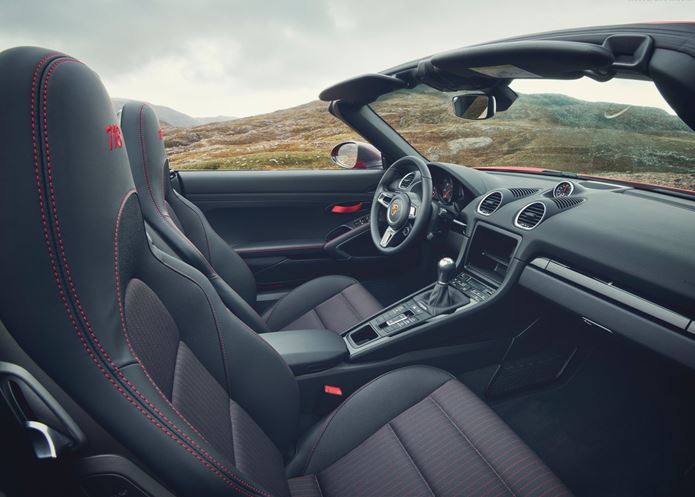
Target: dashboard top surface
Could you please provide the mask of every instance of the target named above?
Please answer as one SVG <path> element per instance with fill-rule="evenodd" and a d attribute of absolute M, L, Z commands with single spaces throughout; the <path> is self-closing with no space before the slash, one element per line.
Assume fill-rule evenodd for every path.
<path fill-rule="evenodd" d="M 470 237 L 477 224 L 482 222 L 522 236 L 514 257 L 525 263 L 537 257 L 548 257 L 566 264 L 604 281 L 609 282 L 691 317 L 695 317 L 695 201 L 606 182 L 511 172 L 482 171 L 451 164 L 431 163 L 433 178 L 445 171 L 455 179 L 454 192 L 457 188 L 469 194 L 457 217 L 467 226 L 465 235 Z M 543 203 L 546 212 L 539 224 L 530 229 L 516 222 L 521 210 L 532 203 Z M 478 209 L 488 193 L 499 191 L 503 200 L 488 216 Z M 572 188 L 562 187 L 560 193 L 568 193 L 565 200 L 553 199 L 553 190 L 562 182 L 569 182 Z M 533 194 L 523 190 L 518 198 L 510 194 L 510 189 L 519 195 L 518 189 L 533 189 Z M 537 205 L 538 214 L 544 209 Z"/>

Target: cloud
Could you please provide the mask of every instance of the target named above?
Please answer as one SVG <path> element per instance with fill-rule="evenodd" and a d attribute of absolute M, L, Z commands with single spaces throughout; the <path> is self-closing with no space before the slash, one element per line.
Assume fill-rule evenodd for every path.
<path fill-rule="evenodd" d="M 314 99 L 323 87 L 351 75 L 379 70 L 438 51 L 514 35 L 567 27 L 665 19 L 686 19 L 693 1 L 672 1 L 588 0 L 569 2 L 535 0 L 488 2 L 462 2 L 458 0 L 379 0 L 266 0 L 254 1 L 228 0 L 168 1 L 158 0 L 63 0 L 59 2 L 28 0 L 0 0 L 0 43 L 7 47 L 26 44 L 49 46 L 76 56 L 98 71 L 112 95 L 143 99 L 176 108 L 193 115 L 229 114 L 246 115 L 287 107 Z"/>

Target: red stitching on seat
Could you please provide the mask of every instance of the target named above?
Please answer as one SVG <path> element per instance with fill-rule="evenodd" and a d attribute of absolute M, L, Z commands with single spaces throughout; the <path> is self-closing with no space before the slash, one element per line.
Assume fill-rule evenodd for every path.
<path fill-rule="evenodd" d="M 56 256 L 51 245 L 43 196 L 46 193 L 42 185 L 39 167 L 38 139 L 36 129 L 36 112 L 35 103 L 40 103 L 36 97 L 38 75 L 41 68 L 49 58 L 57 54 L 51 54 L 44 57 L 37 63 L 32 79 L 31 110 L 32 143 L 34 155 L 36 182 L 44 236 L 47 247 L 52 272 L 62 301 L 67 314 L 83 346 L 94 363 L 106 378 L 124 397 L 161 430 L 231 487 L 250 497 L 253 496 L 227 477 L 187 446 L 165 427 L 137 404 L 134 400 L 114 379 L 98 360 L 82 333 L 65 294 L 56 262 Z M 270 497 L 268 493 L 242 480 L 235 474 L 226 468 L 183 432 L 141 394 L 138 390 L 123 374 L 100 344 L 90 325 L 77 294 L 66 255 L 56 206 L 52 172 L 52 166 L 48 136 L 48 84 L 56 68 L 66 62 L 80 62 L 72 58 L 64 58 L 54 63 L 47 72 L 43 88 L 43 110 L 44 140 L 51 205 L 56 231 L 56 236 L 66 278 L 76 306 L 91 337 L 93 342 L 103 356 L 102 360 L 106 361 L 135 394 L 159 415 L 180 435 L 240 483 L 259 494 Z M 125 196 L 131 195 L 133 191 L 128 191 Z"/>
<path fill-rule="evenodd" d="M 176 231 L 180 233 L 182 238 L 186 241 L 191 248 L 200 255 L 210 274 L 208 276 L 214 276 L 216 273 L 214 269 L 210 264 L 202 253 L 175 224 L 168 214 L 165 215 L 160 208 L 155 199 L 151 184 L 147 163 L 147 152 L 146 143 L 144 137 L 143 112 L 147 104 L 142 104 L 139 110 L 138 122 L 142 159 L 142 167 L 148 192 L 156 211 L 165 223 L 171 226 Z"/>
<path fill-rule="evenodd" d="M 131 188 L 124 196 L 120 205 L 116 220 L 114 232 L 114 270 L 116 285 L 116 292 L 122 331 L 129 350 L 140 366 L 143 372 L 151 384 L 174 412 L 199 436 L 205 441 L 209 442 L 178 410 L 169 400 L 152 378 L 137 354 L 135 352 L 130 341 L 125 322 L 124 308 L 122 302 L 120 288 L 120 273 L 118 268 L 119 264 L 118 245 L 120 222 L 123 210 L 127 201 L 136 190 Z M 165 418 L 167 416 L 160 414 Z"/>
<path fill-rule="evenodd" d="M 114 230 L 114 271 L 116 283 L 116 290 L 121 326 L 124 337 L 128 347 L 131 353 L 141 367 L 147 378 L 166 403 L 204 440 L 209 443 L 209 441 L 191 424 L 187 420 L 168 399 L 151 377 L 132 346 L 129 337 L 125 320 L 124 308 L 121 297 L 120 286 L 119 256 L 118 245 L 120 222 L 123 209 L 128 198 L 135 190 L 128 191 L 119 208 Z M 217 333 L 222 355 L 223 366 L 228 391 L 229 389 L 228 358 L 220 330 L 218 320 L 212 304 L 203 290 L 210 308 Z"/>
<path fill-rule="evenodd" d="M 209 260 L 212 261 L 211 248 L 204 222 L 203 221 L 199 212 L 187 203 L 187 201 L 182 200 L 177 192 L 173 191 L 173 198 L 175 198 L 183 205 L 192 212 L 193 212 L 199 222 L 204 235 L 208 254 Z"/>

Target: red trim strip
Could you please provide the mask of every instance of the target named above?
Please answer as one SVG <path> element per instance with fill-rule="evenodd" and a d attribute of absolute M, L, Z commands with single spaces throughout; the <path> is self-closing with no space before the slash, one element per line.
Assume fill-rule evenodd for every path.
<path fill-rule="evenodd" d="M 336 205 L 332 206 L 331 211 L 333 213 L 337 213 L 341 214 L 348 213 L 355 213 L 360 211 L 363 207 L 363 202 L 359 202 L 352 205 Z"/>
<path fill-rule="evenodd" d="M 543 168 L 530 167 L 516 166 L 485 166 L 483 167 L 476 167 L 473 169 L 483 170 L 502 171 L 525 172 L 533 172 L 540 173 L 548 171 Z"/>
<path fill-rule="evenodd" d="M 343 394 L 342 390 L 340 387 L 328 385 L 324 385 L 324 392 L 327 394 L 337 396 L 342 396 Z"/>
<path fill-rule="evenodd" d="M 591 180 L 609 182 L 614 181 L 626 186 L 634 186 L 638 187 L 640 186 L 665 190 L 690 194 L 695 194 L 695 190 L 692 190 L 669 186 L 654 184 L 626 179 L 598 176 L 586 175 L 580 174 L 580 179 L 589 179 Z"/>
<path fill-rule="evenodd" d="M 617 178 L 601 176 L 588 175 L 579 173 L 577 179 L 611 182 L 616 182 L 626 186 L 643 187 L 648 187 L 651 189 L 657 189 L 689 194 L 695 194 L 695 190 L 691 190 L 682 188 L 636 181 L 624 178 Z M 487 166 L 483 167 L 474 167 L 474 169 L 481 170 L 518 172 L 543 173 L 549 172 L 549 170 L 541 168 L 517 166 Z"/>

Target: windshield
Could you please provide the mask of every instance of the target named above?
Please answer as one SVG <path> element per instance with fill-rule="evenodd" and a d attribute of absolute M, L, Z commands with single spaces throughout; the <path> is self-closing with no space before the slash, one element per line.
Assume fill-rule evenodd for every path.
<path fill-rule="evenodd" d="M 451 100 L 456 93 L 439 92 L 425 85 L 384 95 L 370 106 L 428 160 L 459 164 L 474 167 L 522 167 L 550 169 L 686 189 L 695 190 L 695 133 L 676 116 L 651 82 L 615 79 L 604 84 L 585 79 L 568 81 L 516 80 L 511 86 L 520 96 L 509 109 L 487 120 L 471 121 L 454 116 Z"/>

